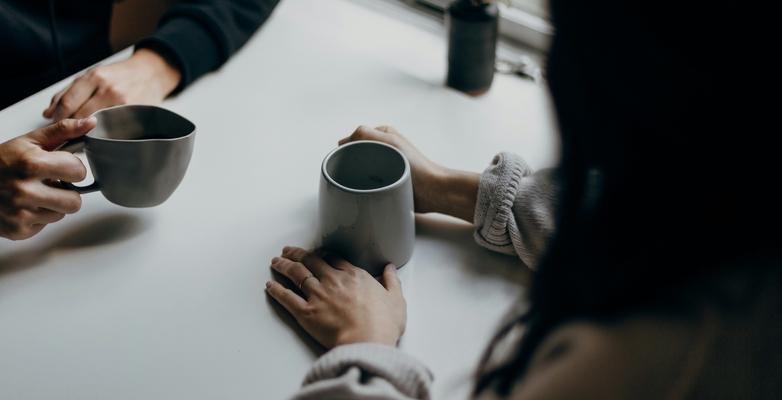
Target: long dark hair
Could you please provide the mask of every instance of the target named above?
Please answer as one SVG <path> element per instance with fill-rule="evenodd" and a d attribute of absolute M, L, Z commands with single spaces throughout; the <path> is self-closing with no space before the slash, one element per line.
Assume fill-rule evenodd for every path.
<path fill-rule="evenodd" d="M 778 166 L 772 166 L 776 149 L 772 143 L 780 128 L 770 130 L 769 117 L 755 92 L 768 76 L 755 67 L 740 75 L 731 75 L 731 61 L 742 66 L 757 66 L 752 54 L 740 60 L 730 57 L 730 50 L 747 49 L 746 44 L 769 39 L 753 30 L 728 31 L 729 24 L 747 17 L 744 9 L 729 8 L 714 2 L 667 2 L 551 0 L 551 13 L 556 29 L 547 69 L 562 138 L 561 172 L 564 186 L 557 218 L 557 231 L 534 277 L 529 296 L 530 312 L 523 317 L 528 324 L 523 345 L 510 363 L 478 380 L 477 392 L 491 384 L 506 396 L 522 373 L 537 345 L 556 327 L 574 318 L 605 319 L 648 306 L 678 308 L 683 306 L 675 301 L 681 288 L 728 268 L 743 268 L 749 259 L 775 260 L 764 265 L 780 265 L 780 212 Z"/>

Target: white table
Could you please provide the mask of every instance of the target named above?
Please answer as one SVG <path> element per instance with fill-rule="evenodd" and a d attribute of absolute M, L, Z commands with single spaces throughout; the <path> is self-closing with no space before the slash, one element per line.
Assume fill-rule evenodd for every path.
<path fill-rule="evenodd" d="M 263 287 L 270 274 L 268 262 L 286 244 L 310 246 L 315 240 L 319 166 L 323 156 L 359 124 L 394 124 L 432 158 L 450 166 L 479 171 L 502 149 L 520 153 L 536 168 L 554 163 L 557 147 L 547 94 L 540 86 L 514 77 L 498 76 L 489 94 L 476 100 L 444 87 L 445 45 L 443 37 L 346 0 L 284 0 L 261 32 L 219 72 L 206 77 L 164 105 L 192 119 L 199 126 L 195 151 L 187 175 L 178 190 L 164 205 L 150 209 L 127 209 L 110 204 L 99 194 L 85 195 L 82 210 L 25 242 L 0 241 L 0 399 L 281 399 L 294 392 L 319 351 L 265 295 Z M 420 217 L 414 258 L 401 272 L 409 313 L 408 328 L 401 347 L 428 364 L 436 376 L 435 397 L 455 399 L 468 392 L 472 370 L 500 317 L 523 290 L 524 274 L 513 274 L 521 268 L 517 259 L 490 253 L 473 244 L 471 227 L 446 217 Z M 5 140 L 46 123 L 40 115 L 53 93 L 67 84 L 65 80 L 0 113 L 0 139 Z"/>

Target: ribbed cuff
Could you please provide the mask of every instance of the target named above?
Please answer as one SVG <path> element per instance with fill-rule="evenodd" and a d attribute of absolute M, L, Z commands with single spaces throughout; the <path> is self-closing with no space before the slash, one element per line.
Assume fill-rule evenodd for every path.
<path fill-rule="evenodd" d="M 135 48 L 149 48 L 157 52 L 178 68 L 181 74 L 181 81 L 173 93 L 178 93 L 195 80 L 220 66 L 225 57 L 217 42 L 208 29 L 197 19 L 182 16 L 165 20 L 154 34 L 142 40 L 137 44 Z"/>
<path fill-rule="evenodd" d="M 514 222 L 512 209 L 522 178 L 533 173 L 532 169 L 517 155 L 502 152 L 495 157 L 491 164 L 481 175 L 474 218 L 476 230 L 474 236 L 478 244 L 498 252 L 513 255 L 515 251 L 509 232 L 508 224 Z"/>
<path fill-rule="evenodd" d="M 321 380 L 337 378 L 353 367 L 358 367 L 365 373 L 382 378 L 395 387 L 398 391 L 411 398 L 422 399 L 429 398 L 429 390 L 433 380 L 433 375 L 424 365 L 407 354 L 396 348 L 384 345 L 368 343 L 359 343 L 336 347 L 317 360 L 305 378 L 303 385 L 307 385 Z"/>

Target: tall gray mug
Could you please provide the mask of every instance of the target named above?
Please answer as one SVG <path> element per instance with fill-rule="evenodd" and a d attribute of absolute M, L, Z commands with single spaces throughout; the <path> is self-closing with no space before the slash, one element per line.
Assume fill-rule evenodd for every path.
<path fill-rule="evenodd" d="M 415 238 L 415 226 L 414 205 L 410 166 L 405 156 L 395 147 L 376 141 L 356 141 L 338 147 L 326 156 L 322 163 L 319 196 L 319 208 L 320 230 L 323 248 L 339 254 L 353 264 L 366 270 L 375 277 L 381 275 L 385 266 L 390 263 L 400 267 L 407 263 L 412 255 Z"/>
<path fill-rule="evenodd" d="M 97 126 L 82 138 L 66 143 L 60 150 L 75 152 L 84 148 L 94 179 L 93 183 L 87 186 L 78 186 L 62 181 L 63 187 L 85 193 L 100 191 L 110 202 L 127 207 L 150 207 L 159 205 L 168 199 L 182 181 L 190 161 L 194 144 L 196 127 L 192 122 L 173 112 L 160 107 L 143 105 L 127 105 L 103 109 L 93 114 L 97 120 Z"/>

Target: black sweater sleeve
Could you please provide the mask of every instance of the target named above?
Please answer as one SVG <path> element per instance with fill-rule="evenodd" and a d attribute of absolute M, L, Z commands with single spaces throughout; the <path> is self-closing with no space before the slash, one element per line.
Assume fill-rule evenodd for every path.
<path fill-rule="evenodd" d="M 269 16 L 279 0 L 183 0 L 175 3 L 163 16 L 156 31 L 150 36 L 137 43 L 137 48 L 150 48 L 160 53 L 178 68 L 182 76 L 181 81 L 175 92 L 179 91 L 201 76 L 218 68 L 247 41 L 258 28 Z"/>

